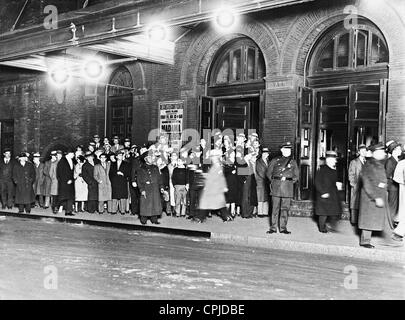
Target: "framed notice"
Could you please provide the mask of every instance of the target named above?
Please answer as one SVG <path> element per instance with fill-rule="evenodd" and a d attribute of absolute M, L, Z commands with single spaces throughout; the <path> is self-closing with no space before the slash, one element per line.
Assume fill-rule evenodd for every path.
<path fill-rule="evenodd" d="M 178 101 L 159 102 L 159 128 L 160 134 L 166 133 L 168 138 L 169 144 L 172 148 L 180 149 L 182 145 L 181 137 L 183 129 L 184 105 L 183 99 Z"/>

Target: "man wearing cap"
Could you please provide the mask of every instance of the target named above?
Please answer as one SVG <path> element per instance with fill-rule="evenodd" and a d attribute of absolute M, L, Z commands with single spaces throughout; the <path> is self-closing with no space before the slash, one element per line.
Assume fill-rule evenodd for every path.
<path fill-rule="evenodd" d="M 337 154 L 335 151 L 327 151 L 326 154 L 325 165 L 322 165 L 317 173 L 315 178 L 316 196 L 316 205 L 315 212 L 319 217 L 319 231 L 323 233 L 327 233 L 326 222 L 328 218 L 338 218 L 342 212 L 338 191 L 341 187 L 341 182 L 339 184 L 336 170 Z"/>
<path fill-rule="evenodd" d="M 131 140 L 129 138 L 125 138 L 123 147 L 129 150 L 131 147 Z"/>
<path fill-rule="evenodd" d="M 38 203 L 39 207 L 44 208 L 45 201 L 44 196 L 45 193 L 44 188 L 44 182 L 45 178 L 44 173 L 44 165 L 45 164 L 40 161 L 40 153 L 37 152 L 33 154 L 33 162 L 36 173 L 36 178 L 34 184 L 34 192 L 37 199 L 38 197 Z"/>
<path fill-rule="evenodd" d="M 15 164 L 13 168 L 13 172 L 12 176 L 13 180 L 16 185 L 16 189 L 15 202 L 18 206 L 19 210 L 19 213 L 23 213 L 25 208 L 26 213 L 31 213 L 31 205 L 35 200 L 35 196 L 33 186 L 36 177 L 35 174 L 35 169 L 32 163 L 28 161 L 27 153 L 21 153 L 19 157 L 19 163 Z"/>
<path fill-rule="evenodd" d="M 296 161 L 292 157 L 292 142 L 285 142 L 280 148 L 282 155 L 275 158 L 271 161 L 268 169 L 266 175 L 270 182 L 270 192 L 272 196 L 272 202 L 273 202 L 271 219 L 270 224 L 270 230 L 266 232 L 269 234 L 277 232 L 277 228 L 278 224 L 280 233 L 288 234 L 292 233 L 287 230 L 288 216 L 293 195 L 293 188 L 299 177 L 299 170 Z"/>
<path fill-rule="evenodd" d="M 361 231 L 360 246 L 367 248 L 375 248 L 371 243 L 372 233 L 374 231 L 384 231 L 384 235 L 387 242 L 391 240 L 386 237 L 391 235 L 392 222 L 390 217 L 388 205 L 387 183 L 387 179 L 384 167 L 384 161 L 386 156 L 385 151 L 385 147 L 383 143 L 379 143 L 370 147 L 373 157 L 367 161 L 363 167 L 361 174 L 362 184 L 359 215 L 358 226 Z"/>
<path fill-rule="evenodd" d="M 388 203 L 391 219 L 393 222 L 398 212 L 399 194 L 399 187 L 398 183 L 393 180 L 393 176 L 400 157 L 402 152 L 400 144 L 396 141 L 392 140 L 386 143 L 386 149 L 388 154 L 390 155 L 385 164 L 385 168 L 387 179 Z"/>
<path fill-rule="evenodd" d="M 82 168 L 82 177 L 86 183 L 88 188 L 87 208 L 87 212 L 91 213 L 91 214 L 95 213 L 98 207 L 98 183 L 94 176 L 94 169 L 95 165 L 94 158 L 94 154 L 90 151 L 85 152 L 86 161 Z"/>
<path fill-rule="evenodd" d="M 362 143 L 358 148 L 358 157 L 354 159 L 350 162 L 348 173 L 348 177 L 350 184 L 351 188 L 350 211 L 350 221 L 352 225 L 356 225 L 358 220 L 358 216 L 360 193 L 360 189 L 361 185 L 360 174 L 364 164 L 365 164 L 366 160 L 367 147 Z"/>
<path fill-rule="evenodd" d="M 128 181 L 129 183 L 131 169 L 129 164 L 124 159 L 125 150 L 119 150 L 117 153 L 117 160 L 111 163 L 109 174 L 112 190 L 112 213 L 116 214 L 119 210 L 121 214 L 125 214 L 127 209 L 128 189 Z"/>
<path fill-rule="evenodd" d="M 65 211 L 65 216 L 75 216 L 72 212 L 75 199 L 74 176 L 74 166 L 73 159 L 75 155 L 75 151 L 69 148 L 64 156 L 58 163 L 56 172 L 58 181 L 58 197 L 60 204 L 64 203 L 63 204 Z"/>
<path fill-rule="evenodd" d="M 15 189 L 14 184 L 12 180 L 13 169 L 15 162 L 11 157 L 11 149 L 5 149 L 3 153 L 3 158 L 0 162 L 0 190 L 2 206 L 2 210 L 6 208 L 11 209 L 13 206 Z"/>

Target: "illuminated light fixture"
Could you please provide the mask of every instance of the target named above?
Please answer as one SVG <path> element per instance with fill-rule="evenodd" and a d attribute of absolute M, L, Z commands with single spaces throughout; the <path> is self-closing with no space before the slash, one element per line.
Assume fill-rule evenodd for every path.
<path fill-rule="evenodd" d="M 56 66 L 54 67 L 49 71 L 49 75 L 51 80 L 53 84 L 59 87 L 67 84 L 69 81 L 71 77 L 70 71 L 65 67 L 65 66 L 61 65 L 60 66 Z"/>
<path fill-rule="evenodd" d="M 223 31 L 228 31 L 235 27 L 237 20 L 237 15 L 235 10 L 231 8 L 227 7 L 221 7 L 215 12 L 214 17 L 215 26 L 220 30 Z"/>
<path fill-rule="evenodd" d="M 150 41 L 163 41 L 167 40 L 168 36 L 168 30 L 166 26 L 162 24 L 152 24 L 147 30 L 147 35 Z"/>
<path fill-rule="evenodd" d="M 100 79 L 104 76 L 105 70 L 105 64 L 103 61 L 96 59 L 90 59 L 92 60 L 84 61 L 83 66 L 82 73 L 85 78 L 92 81 L 96 81 Z"/>

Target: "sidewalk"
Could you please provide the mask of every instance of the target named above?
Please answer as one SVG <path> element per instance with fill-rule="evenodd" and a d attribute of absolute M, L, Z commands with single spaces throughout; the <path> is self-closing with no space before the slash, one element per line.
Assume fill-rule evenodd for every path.
<path fill-rule="evenodd" d="M 304 217 L 289 217 L 288 228 L 292 233 L 288 235 L 278 233 L 270 235 L 266 234 L 268 227 L 268 218 L 243 219 L 237 216 L 233 222 L 225 223 L 215 215 L 202 224 L 193 222 L 184 218 L 178 218 L 163 216 L 160 225 L 152 225 L 149 220 L 146 226 L 142 226 L 138 217 L 127 215 L 120 215 L 79 213 L 74 217 L 65 217 L 62 213 L 54 214 L 49 210 L 33 209 L 31 214 L 19 214 L 15 210 L 1 210 L 0 215 L 40 219 L 56 219 L 63 222 L 78 223 L 108 227 L 126 228 L 145 231 L 210 238 L 214 242 L 253 247 L 262 247 L 274 249 L 296 251 L 320 254 L 326 254 L 345 257 L 353 257 L 395 263 L 405 263 L 405 247 L 390 247 L 379 245 L 382 241 L 374 236 L 372 243 L 377 247 L 373 249 L 367 249 L 359 246 L 359 238 L 355 231 L 347 220 L 340 220 L 335 232 L 324 234 L 319 232 L 316 223 L 312 218 Z"/>

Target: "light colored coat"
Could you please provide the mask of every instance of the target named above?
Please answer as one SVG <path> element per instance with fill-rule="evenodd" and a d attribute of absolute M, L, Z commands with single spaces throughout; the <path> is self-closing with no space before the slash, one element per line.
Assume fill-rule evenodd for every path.
<path fill-rule="evenodd" d="M 107 161 L 106 168 L 105 170 L 101 164 L 99 164 L 95 165 L 94 170 L 94 177 L 98 182 L 98 200 L 101 201 L 107 201 L 112 200 L 112 190 L 111 183 L 109 177 L 110 163 L 108 162 Z"/>
<path fill-rule="evenodd" d="M 58 185 L 57 172 L 57 167 L 58 161 L 53 161 L 55 162 L 50 162 L 49 170 L 50 186 L 50 195 L 54 196 L 57 195 L 58 195 Z"/>
<path fill-rule="evenodd" d="M 204 188 L 201 195 L 199 206 L 200 209 L 205 210 L 217 210 L 226 207 L 225 192 L 227 188 L 226 179 L 225 179 L 222 166 L 217 164 L 211 166 L 206 176 Z"/>
<path fill-rule="evenodd" d="M 351 193 L 350 208 L 353 209 L 359 209 L 360 194 L 361 184 L 360 175 L 363 167 L 363 163 L 361 161 L 359 157 L 355 159 L 353 159 L 350 163 L 348 173 L 348 178 L 350 183 L 351 189 Z"/>
<path fill-rule="evenodd" d="M 87 201 L 88 199 L 88 186 L 81 175 L 82 175 L 82 166 L 76 163 L 74 171 L 75 187 L 75 200 L 78 201 Z"/>

